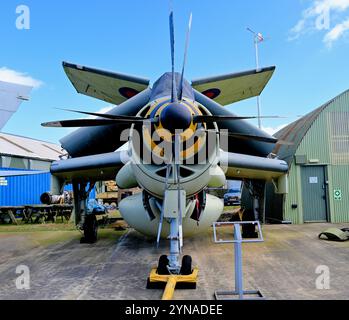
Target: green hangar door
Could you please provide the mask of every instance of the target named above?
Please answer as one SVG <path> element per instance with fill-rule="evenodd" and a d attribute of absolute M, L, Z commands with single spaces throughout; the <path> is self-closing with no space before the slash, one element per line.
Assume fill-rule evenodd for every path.
<path fill-rule="evenodd" d="M 325 167 L 321 166 L 305 166 L 301 167 L 302 185 L 303 211 L 304 222 L 327 222 L 326 184 L 325 177 Z"/>

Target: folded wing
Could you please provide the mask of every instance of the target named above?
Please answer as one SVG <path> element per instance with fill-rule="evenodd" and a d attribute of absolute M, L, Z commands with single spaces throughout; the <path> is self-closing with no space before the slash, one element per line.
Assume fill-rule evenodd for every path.
<path fill-rule="evenodd" d="M 101 70 L 69 63 L 63 61 L 63 67 L 68 77 L 77 91 L 79 93 L 105 101 L 109 103 L 117 105 L 131 98 L 146 89 L 149 85 L 149 80 L 137 77 Z"/>
<path fill-rule="evenodd" d="M 200 79 L 192 81 L 193 88 L 220 104 L 224 106 L 246 99 L 260 95 L 271 78 L 276 68 L 274 67 L 263 68 L 258 70 L 254 70 L 238 73 L 230 74 L 207 78 Z"/>

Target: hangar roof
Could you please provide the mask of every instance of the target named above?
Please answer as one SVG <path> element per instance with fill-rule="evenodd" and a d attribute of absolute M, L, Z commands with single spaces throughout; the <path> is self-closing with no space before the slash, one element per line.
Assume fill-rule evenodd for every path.
<path fill-rule="evenodd" d="M 290 165 L 294 158 L 296 152 L 303 139 L 314 123 L 318 118 L 321 113 L 335 101 L 340 97 L 346 93 L 349 93 L 349 89 L 326 103 L 298 120 L 290 124 L 281 130 L 277 132 L 274 136 L 278 139 L 291 144 L 277 144 L 273 152 L 273 153 L 278 155 L 279 158 L 285 161 Z"/>
<path fill-rule="evenodd" d="M 59 156 L 63 155 L 64 152 L 60 146 L 55 144 L 43 141 L 15 135 L 3 133 L 0 133 L 0 155 L 15 156 L 35 159 L 48 160 L 50 161 L 59 160 Z"/>

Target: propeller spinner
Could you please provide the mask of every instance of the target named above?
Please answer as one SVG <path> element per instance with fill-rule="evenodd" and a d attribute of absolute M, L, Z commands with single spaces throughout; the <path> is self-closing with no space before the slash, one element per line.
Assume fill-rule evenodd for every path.
<path fill-rule="evenodd" d="M 171 133 L 175 133 L 176 129 L 179 130 L 185 130 L 189 128 L 192 121 L 192 115 L 188 108 L 183 104 L 178 102 L 174 102 L 165 107 L 162 111 L 160 115 L 160 122 L 164 128 L 171 132 Z"/>

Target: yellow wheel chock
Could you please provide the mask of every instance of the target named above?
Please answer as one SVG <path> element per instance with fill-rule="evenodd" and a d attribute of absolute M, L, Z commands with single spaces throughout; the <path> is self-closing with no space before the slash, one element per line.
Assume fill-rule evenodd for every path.
<path fill-rule="evenodd" d="M 159 275 L 157 272 L 157 268 L 153 268 L 148 279 L 147 289 L 157 289 L 164 288 L 164 292 L 161 300 L 172 300 L 174 293 L 175 289 L 196 289 L 196 285 L 198 276 L 198 268 L 194 268 L 192 274 L 188 275 Z"/>

